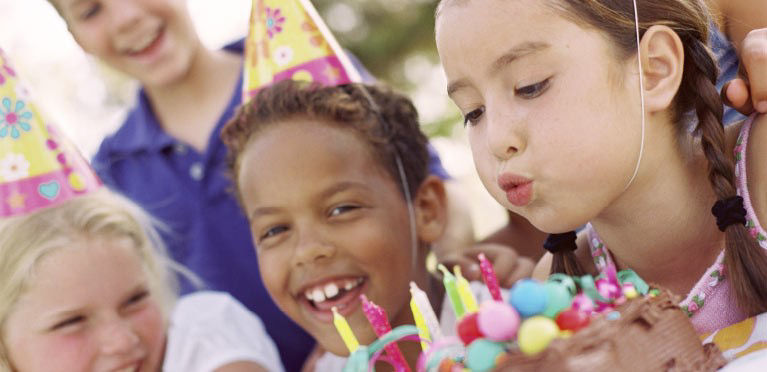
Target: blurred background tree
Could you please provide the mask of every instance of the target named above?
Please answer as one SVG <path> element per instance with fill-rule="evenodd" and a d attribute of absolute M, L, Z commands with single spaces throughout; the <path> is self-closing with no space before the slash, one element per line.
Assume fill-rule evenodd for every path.
<path fill-rule="evenodd" d="M 419 112 L 424 130 L 439 153 L 443 163 L 455 182 L 460 183 L 470 200 L 476 233 L 482 237 L 505 223 L 505 212 L 487 193 L 478 180 L 462 128 L 453 130 L 460 122 L 460 115 L 445 93 L 446 82 L 440 66 L 434 43 L 434 11 L 438 0 L 311 0 L 343 47 L 353 52 L 375 76 L 412 98 Z M 116 130 L 135 99 L 136 84 L 121 74 L 102 65 L 83 53 L 66 30 L 66 26 L 47 0 L 0 0 L 0 45 L 13 61 L 17 71 L 45 117 L 52 118 L 62 131 L 89 157 L 95 152 L 104 136 Z M 204 44 L 217 48 L 245 36 L 252 0 L 187 0 L 190 12 Z"/>
<path fill-rule="evenodd" d="M 458 112 L 448 100 L 444 92 L 445 85 L 434 43 L 434 13 L 438 0 L 314 0 L 313 3 L 338 39 L 340 44 L 355 54 L 374 75 L 400 90 L 410 93 L 417 105 L 422 116 L 423 128 L 430 137 L 452 135 L 452 129 L 460 119 Z"/>

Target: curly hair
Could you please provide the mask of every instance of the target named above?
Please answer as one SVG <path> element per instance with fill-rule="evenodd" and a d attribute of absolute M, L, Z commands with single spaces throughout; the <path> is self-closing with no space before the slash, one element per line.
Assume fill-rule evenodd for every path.
<path fill-rule="evenodd" d="M 336 86 L 327 86 L 286 80 L 260 90 L 254 98 L 240 107 L 235 115 L 222 130 L 221 136 L 229 151 L 228 164 L 232 176 L 236 181 L 240 170 L 240 157 L 250 143 L 263 129 L 294 118 L 306 118 L 353 131 L 366 144 L 372 156 L 397 184 L 402 184 L 396 158 L 401 160 L 410 194 L 415 192 L 428 174 L 428 160 L 427 139 L 420 129 L 417 111 L 409 98 L 382 87 L 355 83 Z M 236 193 L 240 199 L 240 191 L 235 181 Z"/>

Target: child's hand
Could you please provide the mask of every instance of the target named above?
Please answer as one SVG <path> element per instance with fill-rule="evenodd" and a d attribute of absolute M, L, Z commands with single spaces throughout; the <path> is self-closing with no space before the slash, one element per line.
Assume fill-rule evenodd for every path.
<path fill-rule="evenodd" d="M 767 113 L 767 28 L 751 30 L 743 41 L 740 58 L 741 64 L 741 71 L 744 71 L 745 78 L 737 78 L 725 84 L 722 89 L 722 97 L 725 103 L 743 114 L 748 115 L 756 111 L 763 114 Z"/>
<path fill-rule="evenodd" d="M 500 285 L 502 288 L 510 288 L 517 280 L 531 276 L 534 267 L 534 263 L 531 259 L 524 257 L 520 257 L 514 249 L 508 246 L 492 243 L 478 243 L 459 252 L 452 253 L 443 257 L 440 262 L 450 269 L 455 265 L 460 265 L 463 276 L 470 281 L 482 281 L 482 278 L 477 257 L 479 253 L 484 253 L 493 266 Z"/>

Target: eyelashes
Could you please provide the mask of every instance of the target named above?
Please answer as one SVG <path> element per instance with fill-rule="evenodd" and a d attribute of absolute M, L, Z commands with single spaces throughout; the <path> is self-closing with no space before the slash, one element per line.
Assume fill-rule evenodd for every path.
<path fill-rule="evenodd" d="M 523 99 L 528 100 L 534 99 L 540 96 L 547 91 L 551 84 L 551 76 L 539 82 L 514 89 L 514 95 Z M 486 110 L 485 106 L 480 106 L 480 107 L 470 111 L 463 117 L 464 126 L 473 126 L 478 124 Z"/>
<path fill-rule="evenodd" d="M 544 93 L 549 87 L 551 78 L 547 78 L 539 82 L 519 88 L 515 89 L 515 95 L 516 95 L 524 99 L 532 99 L 536 98 Z"/>
<path fill-rule="evenodd" d="M 470 125 L 472 126 L 476 124 L 480 120 L 482 115 L 484 114 L 485 108 L 486 107 L 482 106 L 481 107 L 470 112 L 464 116 L 464 126 Z"/>

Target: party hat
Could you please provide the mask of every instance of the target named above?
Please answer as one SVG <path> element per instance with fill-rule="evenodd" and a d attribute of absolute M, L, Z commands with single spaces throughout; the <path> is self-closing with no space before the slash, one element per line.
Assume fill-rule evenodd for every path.
<path fill-rule="evenodd" d="M 41 208 L 55 205 L 98 188 L 101 183 L 88 164 L 74 147 L 60 136 L 52 125 L 44 121 L 22 85 L 4 52 L 0 48 L 0 218 L 25 214 Z"/>
<path fill-rule="evenodd" d="M 243 102 L 255 95 L 258 90 L 277 81 L 289 79 L 316 82 L 326 85 L 334 85 L 361 81 L 360 75 L 328 29 L 309 0 L 253 0 L 248 36 L 246 40 L 243 91 Z"/>

